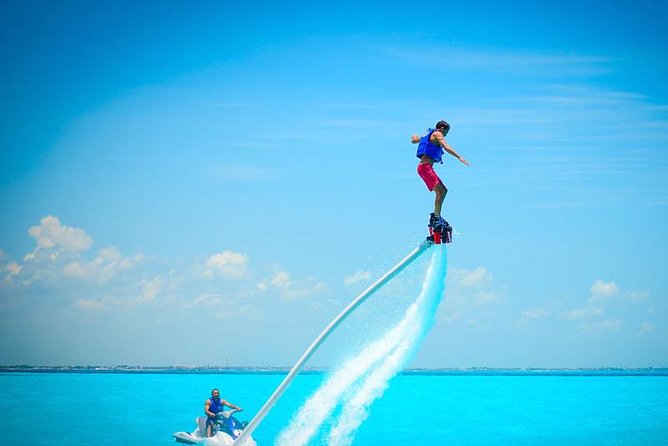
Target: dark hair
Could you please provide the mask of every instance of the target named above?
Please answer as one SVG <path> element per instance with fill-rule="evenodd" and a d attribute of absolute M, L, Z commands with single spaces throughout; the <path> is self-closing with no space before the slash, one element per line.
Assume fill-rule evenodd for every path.
<path fill-rule="evenodd" d="M 442 120 L 440 121 L 438 121 L 435 126 L 436 129 L 443 128 L 446 130 L 442 133 L 448 133 L 450 126 L 446 121 Z"/>

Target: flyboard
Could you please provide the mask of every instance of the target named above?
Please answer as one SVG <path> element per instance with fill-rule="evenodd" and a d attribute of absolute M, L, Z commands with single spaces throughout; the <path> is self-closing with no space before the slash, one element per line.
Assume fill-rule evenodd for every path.
<path fill-rule="evenodd" d="M 443 220 L 443 224 L 428 224 L 429 235 L 424 241 L 402 260 L 352 301 L 342 310 L 316 338 L 297 361 L 280 384 L 251 421 L 247 425 L 233 444 L 239 446 L 248 446 L 255 443 L 250 437 L 253 432 L 282 395 L 300 371 L 305 363 L 338 325 L 368 298 L 381 288 L 433 245 L 439 245 L 452 242 L 452 227 Z"/>
<path fill-rule="evenodd" d="M 433 244 L 452 243 L 452 226 L 446 221 L 442 219 L 442 222 L 434 223 L 431 219 L 428 226 L 429 230 L 429 235 L 427 240 L 432 242 Z"/>

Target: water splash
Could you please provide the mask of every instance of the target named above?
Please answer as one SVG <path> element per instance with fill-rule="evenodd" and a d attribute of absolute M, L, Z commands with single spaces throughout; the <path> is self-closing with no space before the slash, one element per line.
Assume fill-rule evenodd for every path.
<path fill-rule="evenodd" d="M 435 245 L 429 267 L 420 294 L 416 300 L 407 310 L 402 320 L 380 337 L 363 348 L 358 355 L 348 360 L 332 373 L 322 385 L 302 406 L 289 425 L 279 435 L 276 444 L 280 446 L 306 445 L 318 432 L 325 421 L 333 415 L 328 437 L 327 444 L 334 446 L 346 446 L 352 443 L 356 431 L 368 416 L 369 409 L 375 400 L 382 396 L 390 381 L 414 355 L 425 336 L 433 324 L 435 314 L 444 291 L 447 260 L 444 246 Z"/>

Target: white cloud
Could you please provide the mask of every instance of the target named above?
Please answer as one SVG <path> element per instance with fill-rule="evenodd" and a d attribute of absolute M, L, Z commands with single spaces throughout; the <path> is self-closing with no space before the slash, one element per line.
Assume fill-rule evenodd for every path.
<path fill-rule="evenodd" d="M 145 280 L 141 282 L 142 290 L 140 298 L 142 302 L 152 301 L 160 291 L 162 287 L 162 279 L 158 276 L 150 280 Z"/>
<path fill-rule="evenodd" d="M 650 293 L 647 291 L 632 291 L 627 294 L 626 298 L 631 302 L 636 303 L 647 300 L 650 296 Z"/>
<path fill-rule="evenodd" d="M 503 296 L 493 291 L 482 290 L 475 292 L 473 303 L 478 306 L 494 303 L 500 303 L 504 301 Z"/>
<path fill-rule="evenodd" d="M 652 332 L 655 328 L 653 323 L 645 321 L 640 324 L 640 326 L 639 330 L 637 334 L 641 335 L 646 334 Z"/>
<path fill-rule="evenodd" d="M 583 324 L 579 326 L 580 331 L 590 334 L 608 334 L 616 332 L 620 330 L 624 325 L 623 321 L 615 319 L 609 319 L 605 320 L 591 323 Z"/>
<path fill-rule="evenodd" d="M 586 303 L 583 307 L 572 309 L 564 312 L 560 315 L 562 319 L 579 323 L 578 330 L 588 334 L 608 334 L 616 332 L 624 328 L 625 324 L 624 320 L 616 317 L 621 308 L 626 308 L 623 318 L 632 316 L 628 311 L 628 306 L 620 306 L 619 303 L 630 303 L 636 305 L 649 297 L 649 292 L 626 292 L 620 289 L 614 281 L 606 282 L 598 278 L 590 288 L 590 296 Z M 650 322 L 641 324 L 637 334 L 643 334 L 654 329 Z"/>
<path fill-rule="evenodd" d="M 276 287 L 281 288 L 286 288 L 293 284 L 292 280 L 291 282 L 290 276 L 286 271 L 280 271 L 270 280 L 270 284 Z"/>
<path fill-rule="evenodd" d="M 302 299 L 324 292 L 327 288 L 325 283 L 313 277 L 298 280 L 292 279 L 289 273 L 279 270 L 268 280 L 263 280 L 256 285 L 258 289 L 265 292 L 271 289 L 278 290 L 280 298 L 287 301 Z"/>
<path fill-rule="evenodd" d="M 323 292 L 327 289 L 326 285 L 322 282 L 314 278 L 308 278 L 294 284 L 280 293 L 281 298 L 288 301 L 301 299 L 313 296 Z"/>
<path fill-rule="evenodd" d="M 151 279 L 135 279 L 123 284 L 120 295 L 114 292 L 114 287 L 96 286 L 92 293 L 105 292 L 111 292 L 103 297 L 95 297 L 79 299 L 73 304 L 75 308 L 83 310 L 91 310 L 100 311 L 112 309 L 129 309 L 155 300 L 156 297 L 164 287 L 164 281 L 161 276 L 157 276 Z M 84 274 L 89 273 L 86 270 Z"/>
<path fill-rule="evenodd" d="M 464 288 L 468 288 L 479 287 L 492 281 L 492 276 L 485 268 L 481 266 L 473 270 L 453 269 L 450 273 L 450 277 L 453 286 Z"/>
<path fill-rule="evenodd" d="M 550 316 L 550 311 L 542 308 L 533 308 L 525 310 L 521 313 L 521 320 L 524 321 L 540 319 Z"/>
<path fill-rule="evenodd" d="M 582 320 L 594 318 L 600 316 L 604 314 L 604 309 L 601 307 L 588 305 L 584 307 L 571 310 L 566 312 L 563 317 L 568 320 Z"/>
<path fill-rule="evenodd" d="M 95 258 L 91 261 L 79 260 L 68 263 L 62 267 L 62 271 L 64 275 L 73 278 L 92 280 L 107 281 L 111 279 L 120 271 L 127 270 L 135 266 L 144 259 L 144 254 L 138 254 L 128 257 L 123 257 L 118 249 L 114 247 L 108 247 L 100 250 Z"/>
<path fill-rule="evenodd" d="M 256 285 L 259 290 L 265 291 L 273 287 L 274 288 L 285 289 L 293 285 L 294 283 L 290 277 L 290 274 L 285 271 L 279 270 L 269 279 L 265 279 L 260 282 Z"/>
<path fill-rule="evenodd" d="M 449 300 L 465 306 L 472 304 L 477 306 L 492 303 L 500 302 L 504 300 L 503 296 L 491 287 L 493 279 L 492 275 L 482 265 L 472 270 L 462 269 L 453 269 L 448 273 L 446 294 Z"/>
<path fill-rule="evenodd" d="M 186 301 L 180 306 L 180 310 L 199 312 L 203 311 L 219 320 L 237 320 L 241 319 L 247 321 L 257 317 L 252 306 L 242 302 L 237 297 L 232 294 L 208 293 L 198 295 L 195 299 Z"/>
<path fill-rule="evenodd" d="M 78 309 L 94 311 L 100 311 L 105 309 L 106 307 L 105 303 L 102 301 L 94 299 L 80 299 L 73 305 Z"/>
<path fill-rule="evenodd" d="M 34 258 L 36 252 L 41 249 L 59 248 L 66 251 L 73 252 L 78 252 L 88 250 L 92 243 L 92 238 L 82 229 L 62 225 L 57 217 L 49 215 L 41 219 L 40 225 L 31 227 L 28 232 L 31 237 L 37 240 L 37 247 L 33 253 L 27 255 L 25 260 L 30 260 Z"/>
<path fill-rule="evenodd" d="M 371 275 L 370 271 L 357 271 L 353 274 L 344 277 L 344 285 L 348 286 L 352 285 L 361 281 L 366 281 L 370 279 Z"/>
<path fill-rule="evenodd" d="M 604 73 L 610 71 L 610 65 L 617 61 L 608 57 L 583 55 L 525 52 L 473 50 L 448 46 L 425 48 L 418 48 L 404 47 L 396 46 L 382 46 L 376 47 L 385 54 L 404 60 L 413 65 L 425 64 L 435 69 L 439 67 L 450 70 L 459 68 L 468 70 L 477 69 L 487 72 L 539 75 L 543 74 L 553 76 L 580 76 Z M 434 54 L 439 54 L 438 58 L 434 60 Z"/>
<path fill-rule="evenodd" d="M 144 254 L 136 254 L 132 256 L 124 257 L 116 247 L 107 247 L 99 250 L 93 259 L 89 261 L 89 255 L 84 252 L 90 248 L 92 240 L 83 229 L 62 225 L 58 218 L 50 215 L 41 219 L 40 225 L 31 227 L 28 232 L 36 241 L 36 246 L 32 252 L 24 256 L 23 262 L 10 262 L 0 261 L 0 272 L 2 283 L 6 285 L 28 287 L 38 283 L 43 285 L 60 287 L 63 279 L 89 280 L 103 282 L 113 279 L 120 271 L 124 271 L 134 267 L 144 259 Z"/>
<path fill-rule="evenodd" d="M 457 321 L 464 323 L 468 319 L 477 320 L 480 315 L 481 307 L 500 304 L 505 302 L 505 296 L 493 283 L 493 276 L 485 267 L 480 266 L 472 270 L 464 269 L 453 269 L 448 272 L 444 301 L 444 305 L 441 306 L 439 320 L 450 323 Z"/>
<path fill-rule="evenodd" d="M 71 262 L 73 263 L 66 264 L 63 268 L 63 272 L 66 276 L 74 278 L 84 278 L 89 277 L 92 273 L 92 269 L 88 265 L 83 262 Z"/>
<path fill-rule="evenodd" d="M 0 262 L 0 273 L 4 273 L 3 282 L 6 283 L 11 283 L 14 277 L 18 276 L 24 267 L 12 261 L 6 264 Z"/>
<path fill-rule="evenodd" d="M 194 305 L 203 305 L 211 307 L 222 306 L 224 302 L 222 297 L 218 294 L 202 294 L 192 301 Z"/>
<path fill-rule="evenodd" d="M 107 264 L 115 264 L 120 261 L 122 257 L 118 249 L 114 247 L 108 247 L 100 250 L 94 262 L 96 264 L 100 266 Z"/>
<path fill-rule="evenodd" d="M 225 250 L 222 252 L 210 256 L 206 263 L 204 274 L 207 277 L 212 278 L 218 275 L 232 279 L 243 279 L 248 277 L 248 256 L 244 254 L 238 253 L 229 250 Z"/>
<path fill-rule="evenodd" d="M 605 300 L 618 293 L 618 287 L 615 282 L 605 282 L 599 279 L 594 282 L 590 289 L 592 301 L 596 301 Z"/>
<path fill-rule="evenodd" d="M 616 299 L 636 304 L 646 300 L 650 297 L 650 293 L 647 291 L 621 291 L 614 281 L 609 282 L 605 282 L 599 279 L 594 282 L 590 289 L 591 294 L 590 303 L 604 304 L 612 299 Z"/>
<path fill-rule="evenodd" d="M 23 267 L 19 265 L 15 262 L 10 262 L 6 267 L 6 271 L 10 274 L 8 275 L 14 276 L 20 274 L 21 271 Z"/>

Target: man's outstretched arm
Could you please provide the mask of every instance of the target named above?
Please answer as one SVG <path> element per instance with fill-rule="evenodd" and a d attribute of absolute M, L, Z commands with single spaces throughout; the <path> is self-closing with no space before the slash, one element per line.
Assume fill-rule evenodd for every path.
<path fill-rule="evenodd" d="M 464 165 L 469 166 L 469 162 L 458 154 L 446 141 L 441 132 L 434 132 L 436 138 L 443 149 L 464 164 Z"/>

